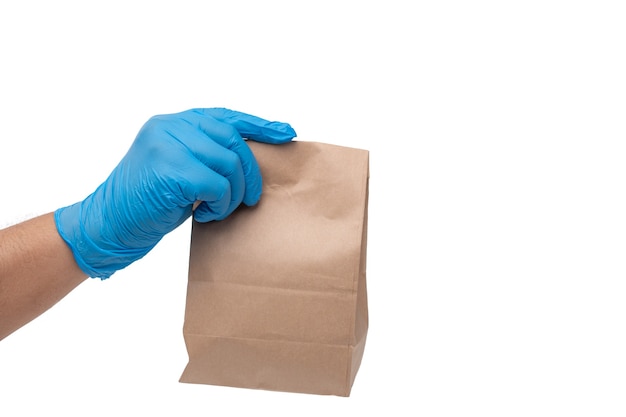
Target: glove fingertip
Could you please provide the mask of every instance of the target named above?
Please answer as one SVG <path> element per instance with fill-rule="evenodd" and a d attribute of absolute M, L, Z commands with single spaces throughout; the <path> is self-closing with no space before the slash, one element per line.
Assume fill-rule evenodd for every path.
<path fill-rule="evenodd" d="M 202 223 L 206 223 L 214 220 L 218 217 L 213 213 L 206 210 L 198 209 L 196 211 L 195 209 L 193 216 L 194 220 L 199 222 Z"/>
<path fill-rule="evenodd" d="M 261 195 L 249 198 L 244 198 L 243 203 L 247 206 L 253 206 L 257 204 L 260 200 L 260 196 Z"/>
<path fill-rule="evenodd" d="M 206 202 L 200 202 L 196 207 L 193 213 L 193 219 L 201 223 L 206 223 L 215 220 L 219 217 L 220 213 L 216 213 Z"/>
<path fill-rule="evenodd" d="M 262 128 L 262 136 L 258 140 L 273 144 L 280 144 L 285 143 L 290 141 L 297 136 L 295 131 L 288 123 L 276 122 L 270 122 Z"/>
<path fill-rule="evenodd" d="M 259 201 L 261 196 L 262 190 L 262 178 L 259 173 L 259 176 L 255 176 L 254 180 L 249 182 L 246 189 L 244 194 L 243 203 L 248 206 L 252 206 L 256 205 Z"/>

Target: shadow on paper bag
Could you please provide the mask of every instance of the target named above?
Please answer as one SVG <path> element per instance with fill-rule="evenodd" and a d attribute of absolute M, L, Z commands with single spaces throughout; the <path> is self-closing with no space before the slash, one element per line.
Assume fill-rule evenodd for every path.
<path fill-rule="evenodd" d="M 368 311 L 366 281 L 367 214 L 369 165 L 369 151 L 315 142 L 296 141 L 281 145 L 270 145 L 248 141 L 249 145 L 260 165 L 264 183 L 261 201 L 254 207 L 242 206 L 224 221 L 203 224 L 193 221 L 184 334 L 189 360 L 180 380 L 184 382 L 301 393 L 349 396 L 363 355 L 368 327 Z"/>

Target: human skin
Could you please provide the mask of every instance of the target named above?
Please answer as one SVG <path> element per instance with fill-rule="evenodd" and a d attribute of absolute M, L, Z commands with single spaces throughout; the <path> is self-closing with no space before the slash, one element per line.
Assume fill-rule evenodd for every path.
<path fill-rule="evenodd" d="M 87 276 L 78 266 L 71 251 L 59 234 L 55 225 L 53 213 L 48 213 L 1 230 L 0 231 L 0 341 L 49 309 L 86 280 Z"/>

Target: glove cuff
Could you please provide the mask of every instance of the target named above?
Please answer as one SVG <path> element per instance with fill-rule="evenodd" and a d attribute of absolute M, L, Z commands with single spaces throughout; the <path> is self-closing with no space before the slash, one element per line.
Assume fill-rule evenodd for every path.
<path fill-rule="evenodd" d="M 59 234 L 70 248 L 77 263 L 81 270 L 93 278 L 107 279 L 115 272 L 126 267 L 134 261 L 145 255 L 145 251 L 137 251 L 126 248 L 112 249 L 101 248 L 86 230 L 96 230 L 101 230 L 101 228 L 90 224 L 86 216 L 84 204 L 89 204 L 88 200 L 65 207 L 57 209 L 54 214 L 55 222 Z M 102 238 L 101 234 L 93 238 Z"/>

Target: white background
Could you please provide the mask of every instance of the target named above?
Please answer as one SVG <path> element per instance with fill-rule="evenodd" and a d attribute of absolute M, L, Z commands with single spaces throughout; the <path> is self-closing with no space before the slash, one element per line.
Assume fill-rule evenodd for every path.
<path fill-rule="evenodd" d="M 363 362 L 349 398 L 280 393 L 178 383 L 187 359 L 182 333 L 190 230 L 189 221 L 166 237 L 148 256 L 105 281 L 89 280 L 42 316 L 0 342 L 0 415 L 45 415 L 232 415 L 313 416 L 377 415 L 402 416 L 614 416 L 626 414 L 626 199 L 625 195 L 626 13 L 619 1 L 376 1 L 178 1 L 43 2 L 1 2 L 0 9 L 0 223 L 4 226 L 82 199 L 107 177 L 149 116 L 200 107 L 222 106 L 293 124 L 299 138 L 370 149 L 371 164 L 368 269 L 370 328 Z"/>

